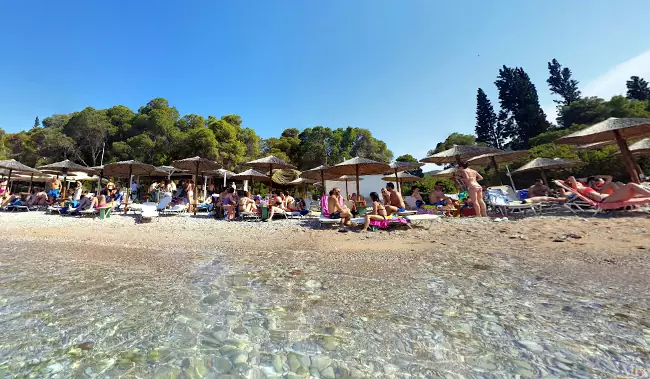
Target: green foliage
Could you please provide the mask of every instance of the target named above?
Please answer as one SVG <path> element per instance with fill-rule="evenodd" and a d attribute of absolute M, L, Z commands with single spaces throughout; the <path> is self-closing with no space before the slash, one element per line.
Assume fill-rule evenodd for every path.
<path fill-rule="evenodd" d="M 587 127 L 587 125 L 573 125 L 569 128 L 563 129 L 552 129 L 546 132 L 542 133 L 537 136 L 530 139 L 530 144 L 532 147 L 540 145 L 545 144 L 551 143 L 563 136 L 567 135 L 579 130 Z"/>
<path fill-rule="evenodd" d="M 570 68 L 562 68 L 561 64 L 555 59 L 548 63 L 549 75 L 547 82 L 552 93 L 561 96 L 562 100 L 553 100 L 559 105 L 566 106 L 579 99 L 581 94 L 578 88 L 578 81 L 570 78 L 572 74 Z"/>
<path fill-rule="evenodd" d="M 419 187 L 421 193 L 430 193 L 434 188 L 436 182 L 442 182 L 444 186 L 444 193 L 457 193 L 458 189 L 456 188 L 455 184 L 451 179 L 443 178 L 436 178 L 429 175 L 425 175 L 421 181 L 410 184 L 404 184 L 402 190 L 404 196 L 412 194 L 411 188 L 415 186 Z M 428 200 L 423 195 L 424 201 Z"/>
<path fill-rule="evenodd" d="M 430 150 L 427 154 L 429 156 L 447 150 L 451 148 L 455 145 L 476 145 L 476 137 L 473 135 L 464 134 L 456 133 L 451 133 L 443 142 L 439 142 L 434 150 Z"/>
<path fill-rule="evenodd" d="M 480 87 L 477 92 L 476 124 L 475 129 L 477 137 L 475 141 L 484 143 L 489 146 L 496 148 L 501 148 L 503 144 L 503 136 L 502 134 L 503 124 L 498 123 L 497 117 L 494 111 L 492 104 L 483 90 Z"/>
<path fill-rule="evenodd" d="M 10 159 L 9 158 L 7 154 L 7 150 L 5 146 L 5 139 L 6 133 L 1 127 L 0 129 L 0 160 Z"/>
<path fill-rule="evenodd" d="M 626 81 L 627 91 L 627 99 L 640 100 L 642 101 L 650 99 L 650 89 L 646 80 L 637 76 L 631 76 L 630 80 Z"/>
<path fill-rule="evenodd" d="M 38 115 L 35 119 L 35 120 L 33 128 L 39 128 L 41 126 L 40 121 Z"/>
<path fill-rule="evenodd" d="M 227 169 L 233 169 L 241 163 L 246 155 L 247 151 L 247 147 L 245 143 L 238 138 L 238 133 L 241 128 L 236 124 L 229 123 L 228 120 L 233 120 L 232 114 L 230 117 L 223 116 L 220 120 L 213 116 L 209 116 L 207 122 L 208 129 L 213 133 L 214 137 L 218 144 L 217 161 L 223 165 Z"/>
<path fill-rule="evenodd" d="M 509 146 L 514 149 L 524 149 L 529 147 L 529 139 L 547 130 L 550 126 L 543 111 L 540 106 L 536 88 L 525 71 L 521 67 L 513 68 L 503 66 L 495 83 L 498 89 L 501 108 L 499 119 L 502 124 L 504 137 L 510 139 Z"/>
<path fill-rule="evenodd" d="M 561 107 L 559 114 L 559 120 L 563 128 L 567 128 L 577 124 L 590 125 L 603 121 L 610 117 L 637 117 L 641 118 L 650 117 L 649 107 L 650 101 L 643 101 L 631 100 L 621 96 L 614 96 L 608 101 L 595 97 L 590 97 L 577 100 L 566 106 Z"/>

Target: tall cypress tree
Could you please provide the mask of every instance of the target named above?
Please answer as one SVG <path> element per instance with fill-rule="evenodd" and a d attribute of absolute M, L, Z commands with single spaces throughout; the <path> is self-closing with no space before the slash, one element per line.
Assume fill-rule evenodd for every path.
<path fill-rule="evenodd" d="M 40 125 L 40 121 L 38 115 L 35 120 L 33 128 L 37 128 L 40 127 L 41 123 Z"/>
<path fill-rule="evenodd" d="M 626 81 L 627 91 L 627 99 L 641 100 L 641 101 L 650 99 L 650 89 L 646 80 L 637 76 L 631 76 L 630 80 Z"/>
<path fill-rule="evenodd" d="M 496 148 L 501 148 L 503 144 L 503 139 L 502 132 L 492 105 L 484 91 L 478 87 L 477 96 L 476 121 L 475 130 L 477 137 L 476 141 L 485 143 L 489 146 Z"/>
<path fill-rule="evenodd" d="M 500 114 L 499 120 L 503 128 L 504 137 L 510 138 L 509 145 L 514 148 L 529 148 L 529 139 L 547 130 L 550 125 L 546 119 L 546 115 L 541 108 L 536 90 L 527 73 L 521 67 L 511 68 L 504 65 L 500 70 L 495 84 L 499 91 L 499 99 L 502 110 Z"/>
<path fill-rule="evenodd" d="M 555 59 L 550 62 L 548 62 L 548 67 L 550 76 L 547 80 L 551 93 L 556 94 L 562 97 L 562 100 L 555 100 L 553 101 L 561 106 L 569 105 L 574 101 L 580 99 L 581 93 L 578 88 L 578 81 L 571 78 L 572 72 L 568 67 L 562 68 L 561 64 Z"/>

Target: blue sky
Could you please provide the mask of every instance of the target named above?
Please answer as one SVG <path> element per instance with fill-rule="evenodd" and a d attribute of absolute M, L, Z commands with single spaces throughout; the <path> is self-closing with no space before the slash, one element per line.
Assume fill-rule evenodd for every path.
<path fill-rule="evenodd" d="M 420 159 L 450 132 L 473 133 L 476 89 L 484 88 L 497 108 L 498 101 L 493 82 L 501 65 L 523 66 L 536 84 L 544 109 L 554 109 L 545 81 L 547 76 L 546 62 L 554 58 L 571 68 L 586 93 L 607 96 L 624 91 L 625 75 L 649 73 L 650 59 L 647 23 L 637 16 L 650 14 L 650 0 L 597 1 L 577 0 L 518 1 L 514 0 L 446 2 L 430 0 L 412 1 L 365 0 L 295 1 L 40 1 L 3 1 L 0 6 L 0 127 L 10 132 L 31 128 L 34 118 L 76 111 L 88 106 L 100 108 L 123 104 L 135 110 L 153 97 L 166 97 L 182 114 L 221 115 L 235 112 L 262 137 L 278 136 L 286 127 L 304 128 L 319 125 L 333 128 L 350 126 L 366 128 L 385 141 L 396 154 L 410 153 Z"/>

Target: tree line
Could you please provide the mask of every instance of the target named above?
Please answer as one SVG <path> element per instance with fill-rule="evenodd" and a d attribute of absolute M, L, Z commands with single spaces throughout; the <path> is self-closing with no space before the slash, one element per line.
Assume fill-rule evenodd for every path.
<path fill-rule="evenodd" d="M 285 129 L 279 137 L 261 139 L 253 129 L 244 126 L 241 116 L 232 114 L 220 117 L 191 114 L 180 116 L 179 112 L 163 98 L 154 98 L 136 112 L 121 104 L 107 109 L 95 109 L 91 107 L 69 114 L 54 114 L 40 121 L 37 116 L 32 129 L 15 133 L 6 133 L 0 128 L 0 159 L 12 158 L 33 167 L 68 159 L 90 166 L 131 159 L 155 165 L 166 165 L 175 160 L 197 155 L 217 161 L 230 170 L 240 169 L 243 163 L 270 154 L 277 156 L 303 170 L 323 164 L 333 165 L 355 156 L 386 162 L 392 161 L 393 155 L 384 142 L 373 137 L 370 130 L 352 127 L 333 129 L 321 126 L 300 130 L 293 128 Z"/>

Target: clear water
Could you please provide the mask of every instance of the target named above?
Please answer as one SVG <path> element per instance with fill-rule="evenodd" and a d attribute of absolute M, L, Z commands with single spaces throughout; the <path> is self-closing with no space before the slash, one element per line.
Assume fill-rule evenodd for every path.
<path fill-rule="evenodd" d="M 505 257 L 495 256 L 491 265 L 452 261 L 441 264 L 423 263 L 417 274 L 409 275 L 407 288 L 371 277 L 345 278 L 332 274 L 328 282 L 304 269 L 241 267 L 230 265 L 224 255 L 207 252 L 184 273 L 163 275 L 149 268 L 42 258 L 31 253 L 29 247 L 7 246 L 0 248 L 0 373 L 7 377 L 57 377 L 256 378 L 343 377 L 450 378 L 473 377 L 611 377 L 616 375 L 647 376 L 650 359 L 650 311 L 646 292 L 624 293 L 599 282 L 568 283 L 538 276 Z M 357 280 L 360 286 L 347 287 L 344 297 L 336 295 L 338 280 Z"/>

